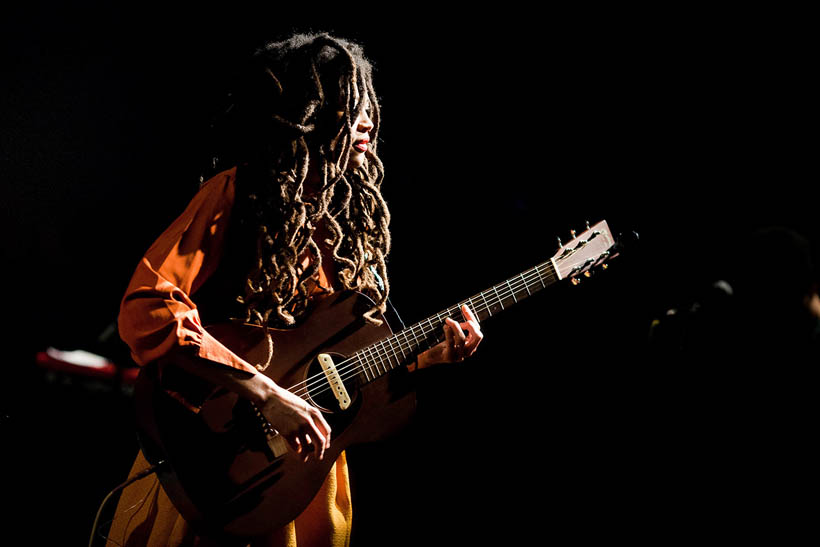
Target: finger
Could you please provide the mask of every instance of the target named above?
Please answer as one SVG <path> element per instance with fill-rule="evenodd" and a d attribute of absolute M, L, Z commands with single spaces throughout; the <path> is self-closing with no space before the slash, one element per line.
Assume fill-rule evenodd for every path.
<path fill-rule="evenodd" d="M 466 321 L 460 325 L 468 330 L 468 331 L 478 333 L 480 336 L 480 323 L 477 317 L 471 310 L 467 305 L 462 305 L 462 314 Z"/>
<path fill-rule="evenodd" d="M 471 356 L 483 338 L 483 334 L 481 331 L 479 321 L 477 317 L 468 306 L 465 304 L 461 306 L 462 315 L 466 321 L 460 324 L 461 328 L 467 331 L 467 335 L 464 344 L 464 356 Z"/>
<path fill-rule="evenodd" d="M 311 423 L 308 425 L 315 431 L 317 439 L 321 439 L 321 449 L 323 450 L 329 447 L 331 430 L 322 413 L 316 408 L 309 404 L 306 407 L 306 412 Z"/>
<path fill-rule="evenodd" d="M 446 355 L 445 359 L 449 360 L 453 360 L 455 357 L 455 336 L 453 327 L 447 322 L 451 320 L 448 318 L 444 320 L 444 337 L 446 341 L 445 347 Z"/>
<path fill-rule="evenodd" d="M 464 318 L 469 322 L 474 322 L 475 324 L 479 324 L 479 321 L 477 317 L 466 304 L 461 307 Z"/>
<path fill-rule="evenodd" d="M 451 344 L 452 358 L 453 361 L 462 361 L 465 357 L 465 348 L 466 336 L 460 325 L 453 320 L 448 318 L 448 326 L 452 333 L 452 340 Z"/>
<path fill-rule="evenodd" d="M 475 350 L 483 338 L 483 334 L 480 329 L 479 325 L 474 322 L 470 321 L 461 325 L 467 330 L 467 335 L 465 343 L 465 350 L 468 356 Z"/>
<path fill-rule="evenodd" d="M 321 411 L 312 407 L 313 410 L 312 417 L 316 426 L 319 430 L 325 440 L 324 447 L 328 448 L 330 444 L 331 432 L 331 428 L 325 419 Z"/>
<path fill-rule="evenodd" d="M 467 338 L 461 325 L 451 318 L 446 318 L 446 324 L 449 325 L 454 342 L 458 343 L 462 343 Z"/>
<path fill-rule="evenodd" d="M 466 337 L 460 325 L 449 317 L 446 321 L 452 336 L 449 341 L 455 359 L 460 360 L 464 358 L 463 354 Z"/>
<path fill-rule="evenodd" d="M 314 437 L 317 441 L 315 444 L 315 451 L 317 455 L 319 460 L 323 460 L 326 447 L 327 447 L 327 437 L 321 433 L 317 429 Z"/>
<path fill-rule="evenodd" d="M 309 423 L 310 430 L 304 434 L 312 440 L 312 452 L 315 453 L 319 460 L 323 459 L 325 449 L 327 442 L 325 435 L 320 431 L 316 425 L 316 423 L 311 420 Z"/>
<path fill-rule="evenodd" d="M 449 347 L 452 347 L 454 338 L 454 331 L 450 323 L 453 321 L 449 318 L 446 318 L 444 325 L 445 338 Z"/>
<path fill-rule="evenodd" d="M 303 445 L 305 448 L 302 460 L 306 463 L 308 461 L 312 452 L 311 452 L 310 448 L 312 448 L 312 440 L 309 434 L 305 433 L 303 436 Z"/>

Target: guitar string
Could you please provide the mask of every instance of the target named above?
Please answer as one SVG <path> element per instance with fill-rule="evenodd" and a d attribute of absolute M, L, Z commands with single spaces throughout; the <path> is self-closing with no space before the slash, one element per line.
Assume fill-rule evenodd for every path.
<path fill-rule="evenodd" d="M 546 268 L 550 263 L 545 263 L 520 274 L 504 283 L 498 284 L 470 298 L 420 322 L 413 326 L 359 351 L 339 364 L 336 369 L 342 380 L 348 380 L 360 372 L 369 370 L 370 375 L 379 376 L 387 372 L 387 368 L 394 369 L 391 359 L 401 363 L 397 350 L 402 353 L 402 358 L 406 359 L 405 353 L 415 352 L 414 342 L 419 342 L 415 332 L 420 330 L 422 339 L 426 341 L 429 335 L 439 330 L 445 319 L 457 313 L 464 304 L 470 305 L 476 315 L 489 310 L 492 306 L 501 304 L 503 310 L 503 300 L 511 298 L 517 301 L 514 294 L 527 290 L 529 296 L 531 288 L 547 282 L 551 284 L 556 281 L 555 272 Z M 298 396 L 303 398 L 311 394 L 310 390 L 318 384 L 324 384 L 325 388 L 315 392 L 314 397 L 334 388 L 328 385 L 324 374 L 317 374 L 288 388 Z M 485 293 L 494 293 L 488 300 Z M 405 337 L 404 343 L 399 337 Z M 538 271 L 543 266 L 545 271 Z M 414 341 L 408 340 L 411 335 Z M 374 367 L 378 374 L 373 372 Z"/>
<path fill-rule="evenodd" d="M 492 305 L 501 303 L 503 309 L 503 300 L 512 296 L 515 300 L 515 293 L 520 291 L 522 286 L 529 291 L 530 282 L 536 277 L 542 284 L 546 278 L 551 284 L 556 281 L 555 268 L 551 261 L 546 261 L 502 283 L 497 284 L 455 306 L 455 311 L 451 312 L 449 308 L 443 312 L 436 314 L 436 324 L 432 325 L 431 321 L 432 317 L 417 323 L 417 327 L 426 321 L 431 325 L 431 333 L 438 329 L 442 322 L 442 314 L 446 317 L 454 315 L 463 304 L 472 304 L 472 300 L 481 297 L 488 312 Z M 414 326 L 365 348 L 339 364 L 336 368 L 339 373 L 350 367 L 355 367 L 359 359 L 355 356 L 360 354 L 364 361 L 355 369 L 341 380 L 349 379 L 359 372 L 370 370 L 371 375 L 376 376 L 372 371 L 374 365 L 379 376 L 387 372 L 386 360 L 392 370 L 396 369 L 390 360 L 391 351 L 397 362 L 401 363 L 391 340 L 396 339 L 399 349 L 406 360 L 405 350 L 414 351 L 412 342 L 407 341 L 408 347 L 403 346 L 398 335 L 403 335 L 407 339 L 407 331 L 414 331 L 416 327 Z M 289 390 L 293 390 L 304 383 L 306 385 L 294 392 L 298 394 L 304 390 L 308 395 L 310 389 L 318 383 L 326 385 L 325 389 L 316 393 L 317 395 L 333 388 L 327 385 L 325 375 L 320 373 L 290 387 Z M 497 301 L 487 305 L 487 300 L 484 295 L 491 291 L 495 293 Z M 605 251 L 593 258 L 592 265 L 596 264 L 604 256 Z M 497 289 L 499 286 L 508 291 L 501 297 Z M 370 355 L 365 356 L 363 352 L 371 347 Z M 484 311 L 477 306 L 471 305 L 477 312 Z M 576 262 L 574 266 L 586 264 L 589 260 L 585 262 Z M 429 333 L 423 330 L 423 335 L 425 339 Z M 516 288 L 511 287 L 512 283 L 516 284 Z M 384 370 L 379 369 L 380 362 Z M 529 280 L 525 279 L 525 275 L 529 276 Z M 539 271 L 543 266 L 544 272 Z M 389 350 L 385 343 L 389 343 Z"/>
<path fill-rule="evenodd" d="M 504 283 L 500 283 L 436 315 L 434 325 L 432 316 L 412 327 L 365 348 L 339 364 L 337 368 L 342 381 L 350 379 L 360 372 L 364 372 L 376 377 L 388 372 L 387 367 L 391 370 L 395 370 L 392 360 L 397 361 L 402 366 L 392 339 L 397 342 L 398 349 L 402 355 L 402 359 L 406 359 L 405 351 L 414 353 L 417 348 L 413 344 L 419 340 L 413 332 L 414 342 L 409 341 L 407 332 L 416 330 L 421 327 L 423 339 L 426 340 L 428 335 L 438 330 L 443 322 L 442 318 L 450 317 L 460 310 L 462 305 L 469 304 L 474 308 L 475 313 L 488 312 L 493 305 L 501 304 L 503 311 L 503 300 L 512 297 L 517 302 L 515 295 L 523 287 L 530 295 L 529 286 L 537 287 L 537 283 L 530 283 L 536 278 L 543 286 L 545 279 L 551 284 L 556 281 L 554 268 L 550 271 L 547 267 L 553 264 L 545 262 L 513 278 L 515 281 L 508 280 Z M 326 381 L 325 374 L 318 374 L 290 387 L 290 391 L 304 383 L 314 382 L 293 392 L 303 398 L 310 395 L 310 389 L 316 385 L 324 385 L 323 389 L 317 391 L 312 395 L 319 395 L 333 389 Z M 488 302 L 484 295 L 492 290 L 497 301 Z M 471 302 L 480 297 L 483 301 L 484 308 Z M 430 327 L 429 333 L 422 325 L 426 322 Z M 406 339 L 404 343 L 399 339 L 400 334 Z M 370 347 L 369 356 L 363 352 Z M 546 269 L 542 274 L 539 270 L 542 266 Z M 497 289 L 500 285 L 502 295 Z M 375 365 L 376 373 L 372 372 Z"/>
<path fill-rule="evenodd" d="M 386 365 L 383 371 L 378 368 L 377 360 L 389 362 L 391 352 L 397 356 L 396 349 L 391 340 L 395 338 L 398 343 L 399 350 L 404 354 L 404 350 L 413 351 L 413 343 L 408 341 L 406 347 L 399 339 L 399 334 L 407 338 L 407 331 L 415 331 L 421 329 L 423 338 L 439 329 L 445 318 L 454 315 L 463 304 L 470 304 L 477 314 L 488 310 L 492 306 L 498 304 L 511 297 L 516 293 L 531 286 L 537 286 L 538 283 L 531 283 L 533 280 L 555 282 L 555 277 L 550 271 L 536 272 L 534 267 L 529 273 L 525 272 L 516 277 L 521 278 L 523 282 L 516 280 L 514 289 L 511 282 L 509 288 L 502 294 L 492 289 L 503 284 L 499 284 L 427 319 L 421 321 L 412 327 L 360 350 L 337 366 L 337 372 L 344 373 L 348 367 L 355 365 L 358 360 L 357 355 L 364 359 L 373 359 L 374 363 L 362 362 L 359 368 L 363 371 L 365 366 L 371 367 L 375 366 L 378 373 L 386 372 Z M 318 374 L 288 388 L 291 390 L 313 380 L 318 380 L 318 383 L 324 383 L 325 374 Z M 497 301 L 488 301 L 483 295 L 492 290 L 496 295 Z M 472 301 L 480 297 L 484 301 L 473 305 Z M 365 356 L 363 352 L 371 347 L 370 355 Z M 522 277 L 526 274 L 530 276 L 528 280 Z M 429 327 L 429 332 L 424 325 L 426 322 Z M 304 387 L 309 389 L 316 383 Z"/>
<path fill-rule="evenodd" d="M 396 340 L 403 359 L 406 359 L 405 349 L 409 352 L 415 351 L 413 343 L 407 340 L 407 331 L 414 331 L 426 321 L 432 327 L 429 333 L 422 327 L 422 331 L 425 341 L 428 334 L 436 331 L 442 324 L 442 316 L 447 317 L 454 315 L 463 304 L 471 304 L 477 313 L 489 311 L 492 305 L 499 304 L 503 307 L 503 300 L 514 296 L 523 287 L 529 292 L 530 282 L 536 277 L 542 284 L 547 277 L 551 285 L 555 280 L 555 268 L 551 262 L 544 262 L 502 283 L 497 284 L 455 306 L 455 310 L 451 312 L 452 307 L 435 315 L 436 324 L 432 325 L 432 317 L 422 321 L 412 327 L 365 348 L 339 364 L 337 371 L 343 381 L 352 378 L 361 371 L 377 377 L 387 372 L 387 365 L 393 371 L 396 367 L 392 365 L 391 356 L 402 365 L 392 341 Z M 302 384 L 306 384 L 294 392 L 301 397 L 310 395 L 310 389 L 318 384 L 326 386 L 314 394 L 318 395 L 334 388 L 326 382 L 325 374 L 318 374 L 288 388 L 292 391 Z M 497 301 L 488 305 L 485 295 L 491 291 L 495 293 Z M 472 300 L 482 297 L 486 310 L 472 304 Z M 595 264 L 600 260 L 604 253 L 600 253 L 591 263 Z M 404 346 L 398 335 L 403 335 L 408 345 Z M 370 355 L 365 356 L 364 350 L 370 348 Z M 502 288 L 503 296 L 499 295 L 498 286 Z M 538 270 L 542 267 L 546 270 L 543 274 Z M 374 365 L 378 374 L 373 373 Z M 383 370 L 378 368 L 381 362 Z M 525 279 L 525 275 L 529 276 L 529 280 Z M 547 266 L 553 266 L 550 271 Z M 577 265 L 587 264 L 579 262 Z M 414 333 L 414 340 L 418 341 Z M 512 284 L 517 285 L 513 289 Z"/>
<path fill-rule="evenodd" d="M 412 327 L 365 348 L 339 364 L 337 370 L 344 381 L 350 379 L 360 371 L 371 370 L 370 375 L 377 376 L 372 372 L 374 366 L 379 376 L 387 372 L 387 366 L 394 370 L 391 360 L 391 352 L 395 361 L 400 362 L 396 348 L 391 340 L 395 339 L 402 357 L 406 359 L 405 350 L 412 353 L 415 349 L 406 332 L 421 329 L 424 340 L 439 329 L 444 319 L 457 313 L 463 304 L 470 304 L 477 314 L 488 310 L 494 305 L 501 304 L 503 310 L 503 300 L 508 299 L 524 289 L 528 290 L 530 286 L 537 287 L 538 283 L 530 283 L 536 278 L 539 282 L 548 281 L 551 285 L 556 279 L 552 272 L 536 272 L 538 267 L 531 269 L 529 273 L 525 272 L 516 277 L 522 279 L 513 283 L 508 283 L 509 287 L 505 289 L 504 283 L 497 285 L 427 319 L 423 320 Z M 309 394 L 310 389 L 318 384 L 324 384 L 326 388 L 314 393 L 317 395 L 333 389 L 325 383 L 326 379 L 324 374 L 318 374 L 288 388 L 292 390 L 302 384 L 314 383 L 302 387 L 294 393 L 300 396 Z M 487 301 L 483 294 L 491 291 L 496 294 L 496 300 Z M 476 305 L 471 302 L 479 297 L 484 301 Z M 399 341 L 399 335 L 404 335 L 405 343 Z M 372 348 L 367 356 L 362 353 L 368 348 Z M 502 286 L 502 291 L 495 290 L 497 286 Z M 529 275 L 529 279 L 524 278 L 524 274 Z M 378 367 L 380 361 L 383 369 Z M 418 341 L 415 335 L 413 341 Z"/>

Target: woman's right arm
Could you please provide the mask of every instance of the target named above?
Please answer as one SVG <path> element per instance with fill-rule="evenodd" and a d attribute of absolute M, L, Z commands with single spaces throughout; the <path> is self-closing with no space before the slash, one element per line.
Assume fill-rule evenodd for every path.
<path fill-rule="evenodd" d="M 250 372 L 220 365 L 204 367 L 198 358 L 183 354 L 176 354 L 173 363 L 185 371 L 198 376 L 213 384 L 221 386 L 232 391 L 254 403 L 266 417 L 271 424 L 288 442 L 297 453 L 303 454 L 305 461 L 311 456 L 311 448 L 320 461 L 329 446 L 331 430 L 320 411 L 288 390 L 281 387 L 264 374 Z"/>
<path fill-rule="evenodd" d="M 207 332 L 202 326 L 197 308 L 190 296 L 215 270 L 220 258 L 234 197 L 233 170 L 218 175 L 206 183 L 179 218 L 157 239 L 137 266 L 121 304 L 118 322 L 121 337 L 130 347 L 135 361 L 142 365 L 173 354 L 175 365 L 214 384 L 229 389 L 254 402 L 270 422 L 298 453 L 302 450 L 311 441 L 316 454 L 321 457 L 330 440 L 330 429 L 319 411 L 257 371 L 256 367 L 236 355 Z"/>

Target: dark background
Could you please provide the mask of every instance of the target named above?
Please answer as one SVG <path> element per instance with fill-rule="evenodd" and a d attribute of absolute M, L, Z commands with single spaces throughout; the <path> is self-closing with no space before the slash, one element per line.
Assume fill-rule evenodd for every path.
<path fill-rule="evenodd" d="M 130 367 L 117 341 L 99 339 L 116 318 L 120 299 L 138 258 L 195 193 L 202 166 L 204 131 L 230 85 L 230 68 L 254 47 L 297 29 L 327 30 L 362 42 L 376 66 L 375 85 L 382 99 L 381 156 L 388 170 L 383 192 L 392 209 L 394 250 L 390 262 L 393 301 L 409 324 L 544 260 L 585 221 L 607 220 L 615 233 L 637 231 L 641 241 L 603 272 L 577 287 L 558 286 L 485 323 L 486 339 L 473 361 L 422 375 L 418 421 L 403 437 L 352 451 L 357 544 L 465 541 L 512 544 L 559 537 L 646 540 L 699 538 L 716 527 L 718 536 L 794 530 L 801 517 L 792 490 L 762 491 L 758 474 L 698 439 L 695 420 L 711 373 L 709 367 L 656 358 L 645 350 L 652 320 L 699 299 L 710 284 L 742 268 L 779 267 L 778 256 L 739 256 L 736 250 L 756 227 L 786 224 L 816 242 L 816 61 L 805 16 L 801 13 L 693 10 L 530 12 L 507 4 L 448 16 L 414 5 L 348 7 L 342 14 L 254 8 L 176 9 L 139 4 L 118 7 L 55 3 L 11 9 L 3 15 L 0 90 L 0 172 L 6 193 L 2 201 L 4 301 L 9 323 L 2 405 L 4 480 L 13 509 L 3 532 L 38 543 L 83 544 L 103 496 L 126 477 L 138 447 L 131 428 L 130 399 L 117 385 L 46 373 L 34 365 L 34 355 L 47 347 L 94 350 Z M 803 484 L 799 473 L 785 482 Z"/>

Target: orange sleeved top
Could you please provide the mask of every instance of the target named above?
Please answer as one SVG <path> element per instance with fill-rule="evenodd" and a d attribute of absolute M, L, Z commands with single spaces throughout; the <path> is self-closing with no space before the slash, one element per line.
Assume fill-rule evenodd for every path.
<path fill-rule="evenodd" d="M 132 350 L 132 356 L 138 364 L 143 365 L 165 355 L 171 350 L 188 347 L 203 359 L 255 373 L 257 369 L 233 353 L 211 336 L 203 327 L 197 307 L 191 297 L 216 269 L 221 256 L 235 195 L 235 168 L 219 174 L 206 182 L 184 211 L 149 249 L 137 267 L 123 298 L 118 321 L 120 335 Z"/>
<path fill-rule="evenodd" d="M 205 330 L 195 301 L 197 291 L 215 272 L 225 249 L 227 231 L 235 198 L 236 167 L 216 175 L 204 184 L 181 215 L 169 226 L 149 249 L 136 268 L 122 301 L 118 322 L 121 337 L 129 346 L 136 363 L 144 365 L 173 351 L 187 350 L 202 358 L 202 366 L 228 366 L 254 373 L 258 370 L 225 347 Z M 109 545 L 135 544 L 166 547 L 203 544 L 172 505 L 155 474 L 134 483 L 123 491 L 109 534 Z M 300 545 L 335 546 L 348 545 L 352 520 L 349 477 L 344 451 L 331 469 L 322 487 L 306 510 L 295 521 L 256 545 L 296 547 Z M 324 264 L 316 280 L 317 288 L 329 289 L 331 285 Z M 150 466 L 140 452 L 132 470 L 131 476 Z"/>

